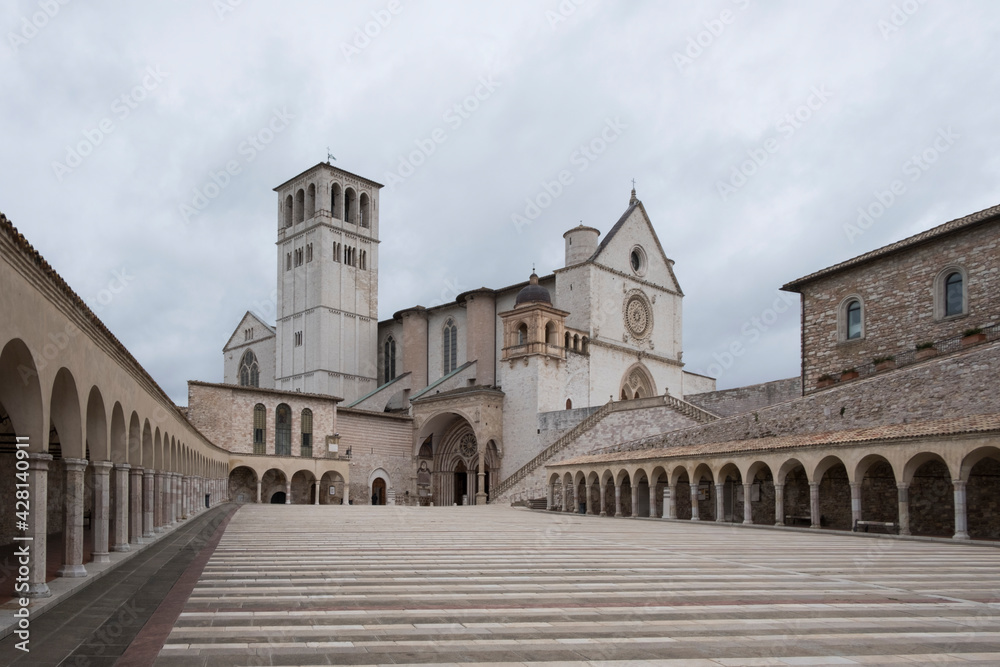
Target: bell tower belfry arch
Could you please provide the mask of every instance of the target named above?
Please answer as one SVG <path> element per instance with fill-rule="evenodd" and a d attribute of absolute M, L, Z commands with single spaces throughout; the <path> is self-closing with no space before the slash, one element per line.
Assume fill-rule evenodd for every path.
<path fill-rule="evenodd" d="M 275 387 L 279 389 L 333 395 L 352 401 L 377 387 L 379 196 L 380 184 L 322 162 L 275 188 L 277 195 L 277 290 Z"/>

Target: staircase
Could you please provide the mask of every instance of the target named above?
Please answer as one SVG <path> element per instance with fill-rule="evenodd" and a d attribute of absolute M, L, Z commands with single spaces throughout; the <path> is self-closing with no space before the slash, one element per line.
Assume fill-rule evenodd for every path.
<path fill-rule="evenodd" d="M 683 415 L 701 424 L 708 423 L 717 420 L 718 416 L 694 405 L 666 394 L 666 395 L 618 402 L 610 401 L 575 426 L 510 476 L 502 481 L 490 493 L 491 498 L 498 498 L 565 448 L 607 416 L 615 412 L 645 408 L 668 406 Z"/>

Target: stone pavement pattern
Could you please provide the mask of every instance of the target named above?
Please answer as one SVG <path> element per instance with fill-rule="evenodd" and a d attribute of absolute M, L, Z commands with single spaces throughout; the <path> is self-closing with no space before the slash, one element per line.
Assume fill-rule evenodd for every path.
<path fill-rule="evenodd" d="M 156 660 L 157 667 L 204 665 L 581 664 L 636 665 L 1000 664 L 1000 550 L 991 547 L 648 520 L 624 520 L 488 507 L 434 508 L 245 505 L 234 516 Z"/>

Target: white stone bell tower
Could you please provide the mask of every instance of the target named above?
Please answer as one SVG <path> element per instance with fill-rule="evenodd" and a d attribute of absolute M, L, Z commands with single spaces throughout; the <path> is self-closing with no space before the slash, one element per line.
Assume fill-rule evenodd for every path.
<path fill-rule="evenodd" d="M 379 192 L 382 185 L 322 162 L 274 189 L 278 195 L 277 253 L 278 257 L 275 385 L 276 389 L 333 395 L 352 401 L 377 388 L 378 264 Z"/>

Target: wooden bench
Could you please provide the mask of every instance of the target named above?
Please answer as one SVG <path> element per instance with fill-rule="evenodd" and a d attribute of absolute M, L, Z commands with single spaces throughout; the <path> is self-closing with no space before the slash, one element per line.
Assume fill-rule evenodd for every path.
<path fill-rule="evenodd" d="M 812 524 L 811 516 L 800 516 L 786 515 L 784 520 L 785 526 L 799 526 L 797 525 L 811 526 Z"/>
<path fill-rule="evenodd" d="M 852 532 L 871 532 L 872 529 L 877 529 L 888 534 L 898 534 L 898 525 L 894 522 L 871 521 L 865 520 L 856 520 Z"/>

